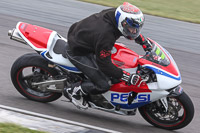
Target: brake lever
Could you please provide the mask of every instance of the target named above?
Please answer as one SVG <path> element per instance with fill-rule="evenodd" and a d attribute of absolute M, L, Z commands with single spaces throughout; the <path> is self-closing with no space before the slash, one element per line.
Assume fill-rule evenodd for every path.
<path fill-rule="evenodd" d="M 138 85 L 139 88 L 140 86 L 143 82 L 145 82 L 149 80 L 149 76 L 147 74 L 144 79 L 142 79 Z"/>
<path fill-rule="evenodd" d="M 148 81 L 149 80 L 149 76 L 148 72 L 145 72 L 145 70 L 143 70 L 141 65 L 139 64 L 138 63 L 138 67 L 136 73 L 137 74 L 142 78 L 142 79 L 138 85 L 138 87 L 140 87 L 142 83 Z"/>

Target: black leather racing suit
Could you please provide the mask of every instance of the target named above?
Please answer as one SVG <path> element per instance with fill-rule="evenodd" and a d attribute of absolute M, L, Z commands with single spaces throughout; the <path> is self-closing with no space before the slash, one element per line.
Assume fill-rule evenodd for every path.
<path fill-rule="evenodd" d="M 116 8 L 112 8 L 104 10 L 99 13 L 94 14 L 80 21 L 73 24 L 70 28 L 68 32 L 68 37 L 67 35 L 68 40 L 67 55 L 70 61 L 81 71 L 91 80 L 89 81 L 83 81 L 81 85 L 82 88 L 85 93 L 97 94 L 102 93 L 108 91 L 110 87 L 109 80 L 111 78 L 117 79 L 121 79 L 123 73 L 122 69 L 119 68 L 114 65 L 111 60 L 111 50 L 114 45 L 115 41 L 122 35 L 118 29 L 116 24 L 115 16 L 115 12 Z M 141 34 L 135 41 L 140 44 L 143 44 L 146 40 Z"/>

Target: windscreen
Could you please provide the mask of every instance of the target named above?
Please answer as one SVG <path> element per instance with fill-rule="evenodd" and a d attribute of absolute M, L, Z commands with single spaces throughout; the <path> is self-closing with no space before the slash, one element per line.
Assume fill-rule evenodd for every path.
<path fill-rule="evenodd" d="M 158 47 L 158 46 L 153 43 L 152 44 L 152 51 L 145 55 L 143 58 L 150 61 L 163 66 L 167 66 L 171 63 L 170 62 L 167 56 L 163 50 Z"/>

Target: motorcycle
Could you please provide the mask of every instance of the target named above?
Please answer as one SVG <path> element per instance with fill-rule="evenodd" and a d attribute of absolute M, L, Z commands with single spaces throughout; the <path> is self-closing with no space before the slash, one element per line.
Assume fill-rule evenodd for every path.
<path fill-rule="evenodd" d="M 179 70 L 174 60 L 168 51 L 156 42 L 149 38 L 148 39 L 152 46 L 152 50 L 144 55 L 139 55 L 121 43 L 115 43 L 115 44 L 111 52 L 112 54 L 111 58 L 114 65 L 130 73 L 137 73 L 141 77 L 136 85 L 128 85 L 123 81 L 111 85 L 110 90 L 105 93 L 97 95 L 88 95 L 85 97 L 87 100 L 90 108 L 97 109 L 122 115 L 135 115 L 137 110 L 138 109 L 142 117 L 151 124 L 157 127 L 169 130 L 174 130 L 182 128 L 188 125 L 192 121 L 194 114 L 194 107 L 192 102 L 188 95 L 185 93 L 180 85 L 182 81 Z M 22 56 L 17 59 L 12 66 L 11 71 L 11 75 L 12 83 L 18 91 L 20 93 L 28 99 L 40 102 L 51 102 L 61 97 L 63 92 L 63 89 L 73 83 L 78 81 L 87 80 L 87 77 L 70 62 L 66 56 L 65 52 L 65 48 L 68 44 L 66 39 L 60 35 L 55 31 L 38 26 L 22 22 L 18 22 L 16 26 L 13 30 L 9 30 L 8 34 L 12 40 L 18 41 L 27 45 L 34 49 L 37 53 L 29 53 Z"/>

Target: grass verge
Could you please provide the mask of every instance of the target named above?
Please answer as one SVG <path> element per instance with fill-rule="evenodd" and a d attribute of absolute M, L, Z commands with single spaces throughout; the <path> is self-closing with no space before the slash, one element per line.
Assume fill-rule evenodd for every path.
<path fill-rule="evenodd" d="M 15 124 L 9 123 L 0 123 L 0 133 L 46 133 L 44 132 L 33 130 L 26 128 L 20 126 Z"/>
<path fill-rule="evenodd" d="M 143 13 L 152 15 L 164 17 L 178 20 L 196 23 L 199 23 L 200 25 L 200 0 L 79 0 L 81 1 L 99 4 L 101 5 L 113 7 L 117 7 L 126 1 L 135 5 L 141 9 Z"/>

